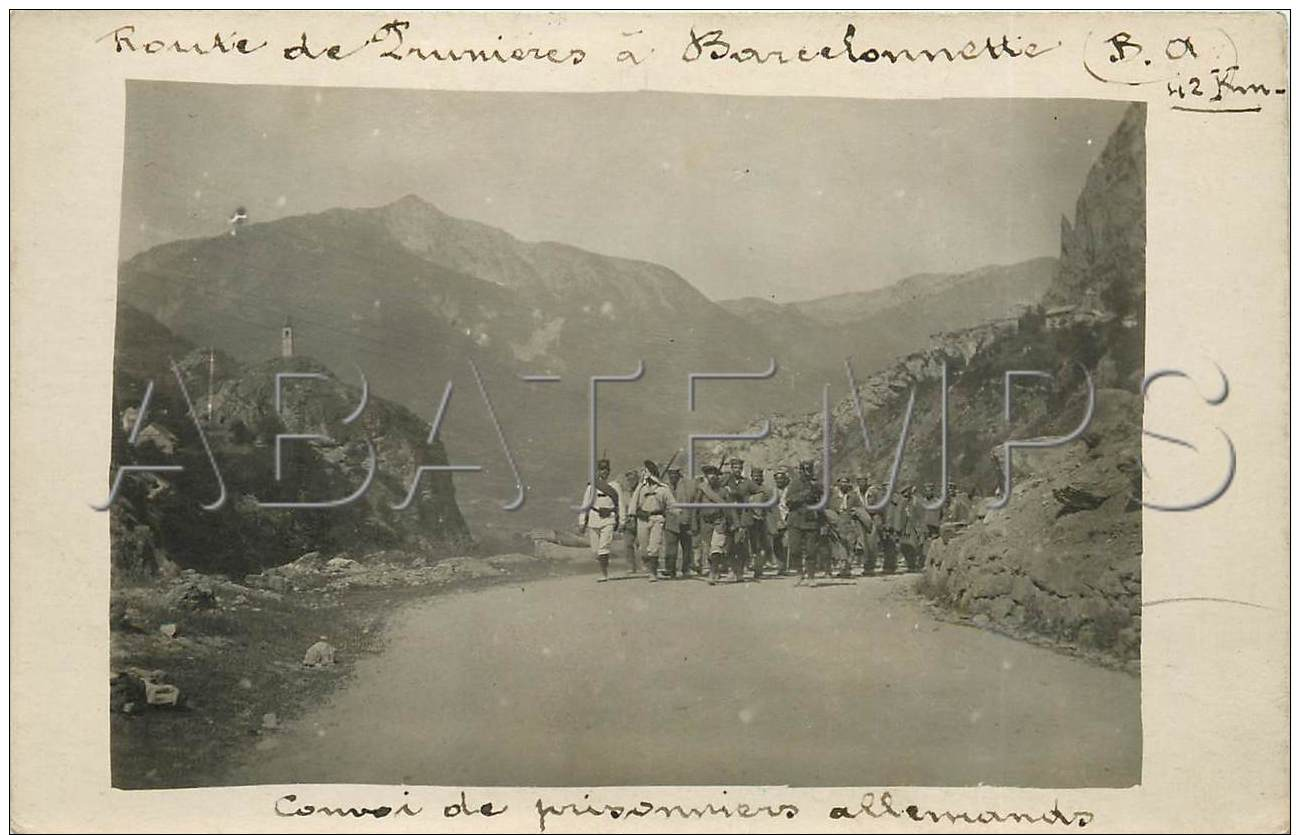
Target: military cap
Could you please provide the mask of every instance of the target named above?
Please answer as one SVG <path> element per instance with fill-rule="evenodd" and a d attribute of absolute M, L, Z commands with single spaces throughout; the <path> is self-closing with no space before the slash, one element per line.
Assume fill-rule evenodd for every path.
<path fill-rule="evenodd" d="M 610 468 L 610 462 L 608 458 L 600 458 L 597 462 L 597 468 Z"/>
<path fill-rule="evenodd" d="M 708 475 L 716 475 L 721 473 L 718 467 L 710 464 L 705 464 L 702 469 L 703 474 Z"/>
<path fill-rule="evenodd" d="M 751 476 L 755 476 L 764 474 L 764 468 L 757 466 L 751 466 Z"/>
<path fill-rule="evenodd" d="M 677 464 L 670 464 L 665 471 L 669 473 L 676 472 L 680 474 L 682 471 L 682 467 Z"/>
<path fill-rule="evenodd" d="M 816 465 L 813 459 L 802 459 L 799 463 L 800 468 L 812 468 Z"/>
<path fill-rule="evenodd" d="M 660 475 L 659 469 L 656 463 L 648 459 L 642 462 L 646 470 L 652 477 L 658 479 Z"/>
<path fill-rule="evenodd" d="M 789 468 L 785 465 L 779 465 L 774 468 L 774 475 L 789 475 Z"/>

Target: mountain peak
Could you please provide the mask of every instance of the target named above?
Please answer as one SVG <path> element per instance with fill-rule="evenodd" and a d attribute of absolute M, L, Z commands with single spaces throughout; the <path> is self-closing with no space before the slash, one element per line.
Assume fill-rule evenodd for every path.
<path fill-rule="evenodd" d="M 393 210 L 409 212 L 416 212 L 441 216 L 447 216 L 435 204 L 414 193 L 408 193 L 400 198 L 380 208 L 391 211 Z"/>

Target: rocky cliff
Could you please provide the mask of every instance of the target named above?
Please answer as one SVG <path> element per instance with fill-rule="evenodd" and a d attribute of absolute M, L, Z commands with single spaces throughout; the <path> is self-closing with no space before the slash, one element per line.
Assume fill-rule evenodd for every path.
<path fill-rule="evenodd" d="M 1144 108 L 1132 106 L 1088 177 L 1073 224 L 1065 223 L 1059 268 L 1043 304 L 1014 318 L 935 336 L 927 349 L 908 354 L 887 369 L 857 378 L 857 398 L 837 396 L 830 409 L 831 475 L 864 475 L 879 483 L 887 479 L 906 424 L 898 484 L 953 481 L 959 490 L 975 494 L 980 518 L 933 545 L 921 588 L 940 605 L 1015 634 L 1030 634 L 1135 664 L 1140 651 L 1141 594 L 1141 401 L 1138 392 L 1144 365 L 1144 265 L 1145 259 Z M 822 456 L 823 442 L 820 414 L 770 415 L 772 433 L 764 442 L 720 445 L 713 454 L 737 454 L 769 466 Z M 1015 453 L 1013 460 L 1013 490 L 1005 508 L 984 510 L 1002 485 L 1001 445 L 1005 440 L 1060 436 L 1072 432 L 1086 414 L 1089 377 L 1096 393 L 1094 416 L 1081 438 L 1059 449 Z M 1052 380 L 1016 384 L 1009 421 L 1005 416 L 1005 372 L 1012 370 L 1044 371 Z M 943 468 L 945 438 L 940 383 L 947 372 L 947 472 Z M 1054 315 L 1053 303 L 1092 315 Z"/>
<path fill-rule="evenodd" d="M 1017 456 L 1012 491 L 1007 507 L 987 510 L 979 520 L 952 537 L 933 541 L 921 585 L 922 590 L 939 604 L 1013 634 L 1037 635 L 1135 668 L 1140 654 L 1141 618 L 1141 572 L 1140 451 L 1141 399 L 1135 392 L 1103 388 L 1097 392 L 1097 411 L 1083 440 L 1061 448 Z"/>
<path fill-rule="evenodd" d="M 110 512 L 114 569 L 146 573 L 178 567 L 237 576 L 290 561 L 309 551 L 362 555 L 388 547 L 433 554 L 468 542 L 468 530 L 457 506 L 449 474 L 426 474 L 411 507 L 398 511 L 419 465 L 447 463 L 441 443 L 427 444 L 428 425 L 403 407 L 373 396 L 354 422 L 342 423 L 361 401 L 361 392 L 312 359 L 298 357 L 245 365 L 224 354 L 194 349 L 139 310 L 120 307 L 114 396 L 113 465 L 181 466 L 181 471 L 130 474 Z M 319 502 L 347 498 L 366 482 L 370 456 L 367 440 L 375 449 L 375 474 L 368 490 L 358 500 L 330 509 L 286 509 L 265 506 L 269 502 Z M 275 437 L 279 433 L 326 435 L 326 439 L 285 441 L 281 478 L 275 474 Z M 280 410 L 276 411 L 275 376 L 278 372 L 318 375 L 284 382 Z M 155 386 L 135 444 L 129 442 L 150 380 Z M 196 421 L 169 366 L 174 357 L 198 416 Z M 221 495 L 221 481 L 228 495 L 220 509 L 203 509 Z M 200 426 L 210 446 L 212 458 L 205 452 Z"/>
<path fill-rule="evenodd" d="M 1088 176 L 1076 204 L 1074 223 L 1062 217 L 1060 268 L 1044 299 L 1047 306 L 1076 305 L 1090 309 L 1109 310 L 1121 316 L 1138 315 L 1144 308 L 1146 223 L 1145 105 L 1131 104 Z"/>

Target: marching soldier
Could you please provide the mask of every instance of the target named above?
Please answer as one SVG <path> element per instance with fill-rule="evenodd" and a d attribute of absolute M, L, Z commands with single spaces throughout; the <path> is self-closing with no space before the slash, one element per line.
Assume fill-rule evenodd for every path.
<path fill-rule="evenodd" d="M 923 510 L 915 494 L 915 485 L 908 485 L 903 491 L 900 523 L 899 544 L 907 572 L 911 573 L 918 570 L 923 536 L 924 524 L 921 517 Z"/>
<path fill-rule="evenodd" d="M 884 527 L 882 533 L 883 573 L 892 574 L 897 571 L 897 562 L 904 529 L 907 521 L 904 497 L 901 490 L 895 488 L 884 511 Z"/>
<path fill-rule="evenodd" d="M 773 481 L 777 502 L 766 512 L 767 528 L 773 556 L 780 576 L 787 576 L 789 572 L 787 541 L 787 520 L 790 511 L 785 499 L 790 485 L 788 468 L 779 465 L 774 472 Z"/>
<path fill-rule="evenodd" d="M 682 508 L 677 505 L 699 503 L 700 489 L 695 481 L 682 478 L 681 466 L 671 465 L 667 469 L 668 486 L 672 497 L 664 522 L 664 546 L 665 568 L 670 578 L 677 577 L 678 552 L 681 556 L 681 573 L 684 578 L 697 569 L 693 564 L 693 542 L 698 524 L 698 510 L 693 508 Z"/>
<path fill-rule="evenodd" d="M 720 578 L 724 564 L 731 552 L 731 535 L 737 525 L 736 511 L 732 508 L 701 508 L 698 513 L 699 527 L 699 538 L 709 563 L 709 585 L 715 585 Z M 732 501 L 722 480 L 721 472 L 716 466 L 706 465 L 703 469 L 704 481 L 699 484 L 700 494 L 699 499 L 701 504 L 726 504 Z"/>
<path fill-rule="evenodd" d="M 752 511 L 752 519 L 748 529 L 748 537 L 752 571 L 755 579 L 761 578 L 768 558 L 773 554 L 772 536 L 767 525 L 771 508 L 760 508 Z M 763 468 L 751 465 L 750 478 L 757 489 L 750 497 L 750 501 L 754 503 L 766 504 L 771 501 L 775 494 L 775 489 L 765 484 L 765 472 Z"/>
<path fill-rule="evenodd" d="M 636 545 L 638 521 L 630 505 L 630 499 L 640 480 L 640 470 L 629 469 L 615 486 L 619 489 L 621 499 L 619 524 L 623 535 L 622 546 L 628 562 L 628 574 L 638 574 L 642 570 Z"/>
<path fill-rule="evenodd" d="M 924 492 L 925 502 L 919 502 L 921 527 L 917 530 L 924 537 L 919 554 L 919 568 L 924 569 L 931 543 L 940 536 L 943 518 L 944 505 L 933 509 L 927 505 L 935 502 L 938 497 L 934 483 L 927 483 Z"/>
<path fill-rule="evenodd" d="M 878 556 L 883 552 L 885 537 L 885 508 L 875 509 L 881 498 L 881 491 L 879 487 L 868 483 L 862 490 L 862 497 L 865 510 L 863 576 L 874 575 Z M 861 478 L 860 483 L 867 480 Z"/>
<path fill-rule="evenodd" d="M 743 578 L 746 562 L 754 559 L 755 544 L 750 538 L 755 527 L 761 520 L 761 509 L 744 508 L 737 511 L 737 526 L 731 539 L 731 568 L 734 579 L 738 582 Z M 734 458 L 729 462 L 729 473 L 722 483 L 731 497 L 728 501 L 736 503 L 761 503 L 764 499 L 764 493 L 756 483 L 743 475 L 744 459 Z"/>
<path fill-rule="evenodd" d="M 822 501 L 822 488 L 814 478 L 814 464 L 812 460 L 800 461 L 798 476 L 786 493 L 786 502 L 790 510 L 788 521 L 788 551 L 792 563 L 797 562 L 801 565 L 800 584 L 805 579 L 812 579 L 819 565 L 824 521 L 821 511 L 814 508 Z"/>
<path fill-rule="evenodd" d="M 844 577 L 850 576 L 852 562 L 861 558 L 863 550 L 862 541 L 862 509 L 861 499 L 849 478 L 844 476 L 837 480 L 836 488 L 828 505 L 826 514 L 831 535 L 832 562 L 828 567 L 828 574 L 837 566 L 839 576 Z"/>
<path fill-rule="evenodd" d="M 578 523 L 580 531 L 585 531 L 601 572 L 600 583 L 609 580 L 608 569 L 613 535 L 620 526 L 620 515 L 622 511 L 622 495 L 620 490 L 608 481 L 610 473 L 610 462 L 606 459 L 599 459 L 595 482 L 587 484 L 582 503 L 588 509 L 579 515 Z"/>
<path fill-rule="evenodd" d="M 660 557 L 662 555 L 666 512 L 673 501 L 673 494 L 659 478 L 658 466 L 652 461 L 646 460 L 637 486 L 630 501 L 631 511 L 637 520 L 636 548 L 648 569 L 650 582 L 657 582 Z"/>

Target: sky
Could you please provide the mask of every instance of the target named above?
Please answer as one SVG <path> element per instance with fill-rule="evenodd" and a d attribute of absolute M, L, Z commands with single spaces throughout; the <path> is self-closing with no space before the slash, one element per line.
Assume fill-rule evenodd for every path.
<path fill-rule="evenodd" d="M 452 215 L 495 225 L 526 241 L 560 241 L 604 254 L 648 260 L 669 266 L 714 300 L 756 295 L 781 302 L 882 287 L 915 273 L 956 272 L 1059 253 L 1060 217 L 1070 218 L 1088 171 L 1123 114 L 1124 103 L 1073 99 L 966 99 L 899 101 L 804 97 L 750 97 L 646 92 L 587 94 L 492 93 L 134 82 L 128 84 L 120 254 L 124 258 L 169 240 L 222 234 L 235 207 L 245 207 L 251 223 L 329 209 L 379 206 L 413 193 Z"/>

